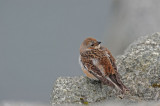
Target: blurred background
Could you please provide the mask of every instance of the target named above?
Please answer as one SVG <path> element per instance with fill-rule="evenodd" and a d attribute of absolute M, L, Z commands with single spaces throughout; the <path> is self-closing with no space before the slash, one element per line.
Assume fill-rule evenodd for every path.
<path fill-rule="evenodd" d="M 115 56 L 122 54 L 129 44 L 134 41 L 140 36 L 160 31 L 160 0 L 87 0 L 0 0 L 0 101 L 17 101 L 34 102 L 49 103 L 52 87 L 55 80 L 60 76 L 77 76 L 84 75 L 81 70 L 78 62 L 79 52 L 79 47 L 82 41 L 87 37 L 93 37 L 102 42 L 102 45 L 106 46 L 113 54 Z"/>

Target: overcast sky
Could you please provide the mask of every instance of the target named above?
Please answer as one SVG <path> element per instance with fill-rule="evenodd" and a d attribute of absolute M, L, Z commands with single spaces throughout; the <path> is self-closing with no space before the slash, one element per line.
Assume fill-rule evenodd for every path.
<path fill-rule="evenodd" d="M 62 76 L 68 76 L 83 75 L 83 74 L 78 63 L 79 49 L 80 44 L 85 38 L 90 36 L 94 37 L 103 42 L 104 34 L 107 27 L 106 26 L 110 4 L 109 0 L 44 0 L 0 0 L 0 101 L 6 100 L 25 101 L 34 101 L 49 102 L 50 96 L 52 89 L 53 84 L 57 77 Z"/>

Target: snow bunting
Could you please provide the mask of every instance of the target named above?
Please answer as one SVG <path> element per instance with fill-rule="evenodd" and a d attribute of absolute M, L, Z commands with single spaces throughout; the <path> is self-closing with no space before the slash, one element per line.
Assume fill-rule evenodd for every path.
<path fill-rule="evenodd" d="M 119 73 L 118 73 L 114 58 L 108 49 L 100 45 L 101 42 L 100 42 L 93 38 L 86 38 L 82 43 L 80 47 L 80 51 L 79 62 L 84 73 L 85 73 L 87 77 L 91 79 L 100 81 L 104 84 L 118 89 L 123 93 L 125 93 L 125 91 L 128 91 L 127 87 L 121 82 Z"/>

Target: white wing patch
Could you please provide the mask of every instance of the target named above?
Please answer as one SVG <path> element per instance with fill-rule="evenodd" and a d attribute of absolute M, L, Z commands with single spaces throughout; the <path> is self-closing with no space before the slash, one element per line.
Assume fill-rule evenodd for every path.
<path fill-rule="evenodd" d="M 105 73 L 105 71 L 102 65 L 99 64 L 99 60 L 94 58 L 95 59 L 91 59 L 93 63 L 93 65 L 94 65 L 100 70 L 103 75 L 105 75 L 104 71 Z"/>
<path fill-rule="evenodd" d="M 99 63 L 97 59 L 91 59 L 94 65 L 97 66 Z"/>

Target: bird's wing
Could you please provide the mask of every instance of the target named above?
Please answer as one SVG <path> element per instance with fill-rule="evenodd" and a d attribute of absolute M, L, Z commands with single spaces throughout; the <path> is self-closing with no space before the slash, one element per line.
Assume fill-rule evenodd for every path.
<path fill-rule="evenodd" d="M 123 93 L 124 89 L 122 88 L 126 88 L 123 84 L 120 79 L 120 75 L 118 74 L 117 69 L 115 64 L 115 60 L 109 51 L 108 52 L 106 48 L 105 50 L 96 50 L 88 51 L 85 53 L 81 54 L 81 60 L 84 67 L 86 67 L 86 70 L 96 77 L 98 79 L 103 83 L 110 86 L 115 87 L 122 91 Z"/>
<path fill-rule="evenodd" d="M 116 86 L 122 90 L 122 91 L 126 89 L 128 90 L 125 85 L 121 82 L 120 78 L 120 74 L 118 72 L 117 67 L 115 63 L 115 60 L 110 51 L 106 48 L 102 47 L 102 51 L 103 49 L 105 54 L 106 52 L 106 57 L 103 57 L 100 62 L 100 63 L 104 68 L 104 70 L 110 81 L 111 80 L 115 85 L 116 83 L 115 87 Z"/>
<path fill-rule="evenodd" d="M 116 62 L 114 57 L 112 55 L 110 51 L 106 48 L 102 46 L 101 45 L 101 49 L 104 51 L 105 51 L 106 54 L 110 61 L 112 66 L 113 66 L 116 71 L 118 71 L 117 68 L 116 64 L 114 63 Z"/>
<path fill-rule="evenodd" d="M 115 87 L 115 86 L 112 82 L 107 79 L 106 78 L 102 72 L 99 68 L 97 64 L 96 65 L 94 60 L 89 58 L 89 57 L 93 57 L 91 56 L 86 55 L 88 54 L 81 54 L 81 60 L 80 60 L 82 64 L 85 69 L 86 70 L 94 76 L 103 83 L 110 86 Z M 91 52 L 90 54 L 92 54 Z"/>

